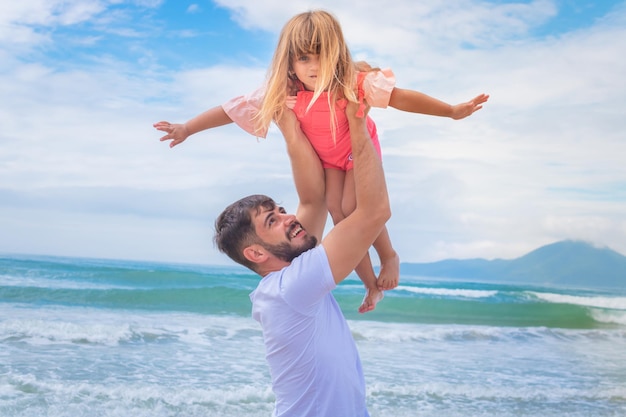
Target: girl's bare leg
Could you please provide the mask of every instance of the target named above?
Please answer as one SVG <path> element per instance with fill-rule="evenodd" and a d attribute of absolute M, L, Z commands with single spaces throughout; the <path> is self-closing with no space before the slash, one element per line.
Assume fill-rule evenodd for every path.
<path fill-rule="evenodd" d="M 362 302 L 358 310 L 361 313 L 365 313 L 374 310 L 378 302 L 383 299 L 384 295 L 383 291 L 378 288 L 377 279 L 372 266 L 369 254 L 366 254 L 365 256 L 355 269 L 356 272 L 366 288 L 366 293 Z"/>
<path fill-rule="evenodd" d="M 324 169 L 325 177 L 325 195 L 326 205 L 335 225 L 345 218 L 342 209 L 342 202 L 346 172 L 335 169 L 328 168 Z"/>
<path fill-rule="evenodd" d="M 396 288 L 399 282 L 400 268 L 400 259 L 393 247 L 386 227 L 384 227 L 377 239 L 374 241 L 373 245 L 379 256 L 381 265 L 378 280 L 377 279 L 378 288 L 382 290 L 390 290 Z"/>
<path fill-rule="evenodd" d="M 373 243 L 374 248 L 378 254 L 381 264 L 380 273 L 377 282 L 377 286 L 379 290 L 390 290 L 398 286 L 400 269 L 399 262 L 399 258 L 393 247 L 386 227 L 384 227 L 379 236 Z M 354 210 L 356 205 L 356 197 L 354 193 L 354 181 L 352 171 L 346 173 L 346 181 L 343 188 L 343 196 L 342 211 L 346 216 Z M 371 269 L 371 260 L 368 265 Z"/>

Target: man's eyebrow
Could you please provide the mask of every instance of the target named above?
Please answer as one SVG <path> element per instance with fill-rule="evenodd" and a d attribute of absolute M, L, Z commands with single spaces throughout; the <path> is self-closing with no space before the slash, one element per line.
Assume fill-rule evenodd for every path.
<path fill-rule="evenodd" d="M 273 217 L 274 213 L 273 210 L 269 210 L 271 211 L 268 211 L 264 221 L 264 227 L 268 228 L 268 223 L 271 217 Z"/>

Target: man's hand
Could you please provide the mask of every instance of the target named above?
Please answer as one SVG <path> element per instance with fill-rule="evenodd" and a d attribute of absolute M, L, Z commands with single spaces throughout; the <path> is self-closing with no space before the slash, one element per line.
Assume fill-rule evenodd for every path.
<path fill-rule="evenodd" d="M 366 100 L 363 100 L 363 106 L 364 104 L 363 113 L 363 117 L 358 117 L 357 115 L 359 111 L 361 104 L 357 102 L 353 102 L 349 101 L 346 108 L 345 113 L 349 121 L 356 121 L 360 120 L 365 121 L 371 108 L 371 107 Z"/>
<path fill-rule="evenodd" d="M 293 110 L 296 104 L 297 100 L 297 96 L 287 96 L 286 100 L 286 104 L 285 102 L 287 108 Z"/>
<path fill-rule="evenodd" d="M 284 107 L 282 113 L 279 118 L 275 120 L 276 124 L 283 133 L 286 131 L 292 133 L 295 128 L 299 129 L 299 122 L 296 117 L 294 112 L 290 108 Z"/>

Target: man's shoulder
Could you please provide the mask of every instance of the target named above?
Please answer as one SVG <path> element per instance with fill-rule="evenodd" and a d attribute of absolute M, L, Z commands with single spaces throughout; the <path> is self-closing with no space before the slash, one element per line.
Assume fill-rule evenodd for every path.
<path fill-rule="evenodd" d="M 261 282 L 269 282 L 278 280 L 287 275 L 299 275 L 311 273 L 320 273 L 320 267 L 328 266 L 328 270 L 330 271 L 329 261 L 325 251 L 321 244 L 314 248 L 307 250 L 293 259 L 289 264 L 278 270 L 271 272 L 264 276 Z"/>
<path fill-rule="evenodd" d="M 276 272 L 281 288 L 307 286 L 316 287 L 321 286 L 329 290 L 334 288 L 334 281 L 328 257 L 324 248 L 321 244 L 295 257 L 291 263 L 280 271 Z"/>
<path fill-rule="evenodd" d="M 321 244 L 304 252 L 296 257 L 292 261 L 285 269 L 287 269 L 301 273 L 307 273 L 307 271 L 316 271 L 320 266 L 329 265 L 329 261 L 324 247 Z"/>
<path fill-rule="evenodd" d="M 262 280 L 250 296 L 253 306 L 253 317 L 258 316 L 257 312 L 265 310 L 270 304 L 272 312 L 282 305 L 307 316 L 313 315 L 322 299 L 330 293 L 336 286 L 324 248 L 319 246 L 303 253 L 294 259 L 291 263 L 280 270 L 269 273 Z"/>

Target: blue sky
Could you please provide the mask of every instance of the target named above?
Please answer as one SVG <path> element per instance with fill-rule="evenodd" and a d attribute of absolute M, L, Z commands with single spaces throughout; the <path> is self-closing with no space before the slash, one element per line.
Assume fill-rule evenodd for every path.
<path fill-rule="evenodd" d="M 296 198 L 281 136 L 274 130 L 261 142 L 232 126 L 198 134 L 173 150 L 157 140 L 161 135 L 150 127 L 155 120 L 183 121 L 230 98 L 251 91 L 262 82 L 281 27 L 293 14 L 316 8 L 328 9 L 340 19 L 353 55 L 376 66 L 393 68 L 399 87 L 415 89 L 454 104 L 486 91 L 492 97 L 483 110 L 463 121 L 399 113 L 392 109 L 373 109 L 372 115 L 378 124 L 393 214 L 387 228 L 403 261 L 421 262 L 452 258 L 514 258 L 540 246 L 562 239 L 581 239 L 626 253 L 626 3 L 621 1 L 390 1 L 290 1 L 24 0 L 0 5 L 0 208 L 0 253 L 23 253 L 221 264 L 231 263 L 214 249 L 211 239 L 213 220 L 229 202 L 250 193 L 266 193 L 294 211 Z"/>

